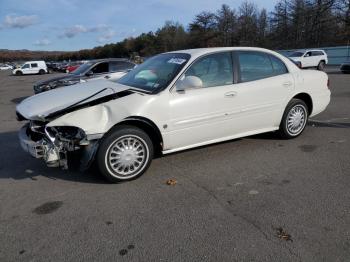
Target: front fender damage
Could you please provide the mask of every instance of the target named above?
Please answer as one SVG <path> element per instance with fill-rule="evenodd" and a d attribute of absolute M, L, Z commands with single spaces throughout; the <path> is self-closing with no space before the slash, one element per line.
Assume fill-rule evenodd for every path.
<path fill-rule="evenodd" d="M 91 165 L 95 157 L 101 138 L 119 118 L 121 120 L 128 114 L 121 109 L 117 113 L 113 113 L 107 102 L 93 106 L 80 109 L 61 116 L 49 122 L 41 128 L 32 128 L 36 124 L 32 121 L 26 132 L 32 140 L 35 136 L 32 131 L 40 131 L 40 138 L 36 142 L 36 148 L 40 149 L 41 155 L 48 166 L 55 167 L 61 167 L 64 169 L 73 168 L 77 168 L 82 171 L 87 170 Z"/>
<path fill-rule="evenodd" d="M 53 167 L 61 167 L 65 169 L 78 166 L 80 170 L 87 170 L 93 161 L 99 145 L 100 140 L 107 131 L 116 123 L 128 116 L 126 110 L 121 106 L 115 106 L 114 100 L 134 93 L 125 91 L 121 93 L 115 94 L 92 101 L 81 104 L 80 102 L 46 116 L 39 120 L 30 120 L 28 124 L 23 127 L 20 133 L 20 141 L 23 149 L 36 158 L 43 158 L 47 165 Z"/>

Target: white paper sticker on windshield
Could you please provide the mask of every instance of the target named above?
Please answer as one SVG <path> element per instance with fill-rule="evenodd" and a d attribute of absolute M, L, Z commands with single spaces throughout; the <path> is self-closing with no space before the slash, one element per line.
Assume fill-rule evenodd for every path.
<path fill-rule="evenodd" d="M 170 58 L 172 59 L 168 60 L 168 63 L 180 64 L 180 65 L 184 63 L 185 61 L 186 63 L 186 59 L 176 58 Z"/>

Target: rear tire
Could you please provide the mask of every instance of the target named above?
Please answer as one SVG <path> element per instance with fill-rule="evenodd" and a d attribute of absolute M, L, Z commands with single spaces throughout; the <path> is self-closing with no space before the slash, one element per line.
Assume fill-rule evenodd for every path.
<path fill-rule="evenodd" d="M 289 139 L 298 137 L 304 130 L 308 119 L 308 108 L 306 104 L 303 100 L 297 99 L 292 99 L 288 104 L 283 115 L 279 130 L 279 133 L 282 138 Z"/>
<path fill-rule="evenodd" d="M 113 183 L 116 183 L 135 179 L 141 176 L 148 168 L 153 158 L 154 150 L 153 144 L 149 136 L 142 130 L 136 127 L 125 125 L 121 125 L 109 132 L 102 141 L 98 149 L 96 157 L 97 165 L 99 170 L 106 179 Z"/>
<path fill-rule="evenodd" d="M 324 61 L 320 61 L 317 67 L 317 70 L 322 71 L 324 71 L 325 66 L 325 62 Z"/>

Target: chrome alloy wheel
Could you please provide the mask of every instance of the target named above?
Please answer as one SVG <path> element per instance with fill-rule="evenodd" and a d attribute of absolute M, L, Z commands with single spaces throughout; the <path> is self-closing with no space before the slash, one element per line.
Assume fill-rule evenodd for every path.
<path fill-rule="evenodd" d="M 128 179 L 138 175 L 144 168 L 148 160 L 149 156 L 149 151 L 146 142 L 141 138 L 137 136 L 133 135 L 127 135 L 120 137 L 114 142 L 110 145 L 105 156 L 105 160 L 106 166 L 111 174 L 112 175 L 120 179 Z"/>
<path fill-rule="evenodd" d="M 291 109 L 288 114 L 286 124 L 287 130 L 290 135 L 295 136 L 301 133 L 303 130 L 306 124 L 307 118 L 307 112 L 306 108 L 302 105 L 298 104 L 291 108 Z"/>

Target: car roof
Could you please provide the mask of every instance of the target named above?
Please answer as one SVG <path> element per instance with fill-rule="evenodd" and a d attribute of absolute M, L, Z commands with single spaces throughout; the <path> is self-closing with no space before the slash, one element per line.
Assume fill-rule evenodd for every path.
<path fill-rule="evenodd" d="M 272 54 L 277 54 L 276 52 L 268 49 L 256 47 L 214 47 L 210 48 L 201 48 L 193 49 L 181 50 L 169 52 L 167 53 L 183 53 L 190 54 L 192 58 L 195 58 L 206 54 L 211 53 L 226 51 L 257 51 L 264 52 Z"/>
<path fill-rule="evenodd" d="M 93 62 L 94 63 L 103 62 L 118 61 L 123 61 L 132 63 L 133 62 L 126 58 L 107 58 L 105 59 L 98 59 L 88 60 L 87 63 Z"/>
<path fill-rule="evenodd" d="M 37 60 L 39 61 L 27 61 L 24 63 L 45 63 L 45 61 L 41 60 Z"/>
<path fill-rule="evenodd" d="M 320 51 L 325 53 L 325 51 L 321 49 L 303 49 L 301 50 L 296 50 L 293 52 L 309 52 L 312 51 L 310 52 L 315 51 Z"/>

